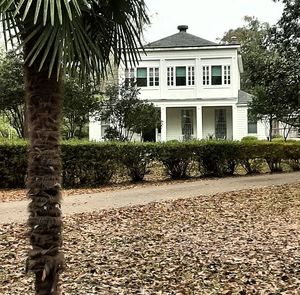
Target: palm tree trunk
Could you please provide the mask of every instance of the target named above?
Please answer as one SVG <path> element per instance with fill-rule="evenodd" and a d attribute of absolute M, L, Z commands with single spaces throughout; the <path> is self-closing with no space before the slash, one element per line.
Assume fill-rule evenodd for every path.
<path fill-rule="evenodd" d="M 63 268 L 63 254 L 61 253 L 62 239 L 62 222 L 60 205 L 61 195 L 61 164 L 59 142 L 60 113 L 62 102 L 62 95 L 61 78 L 58 82 L 55 76 L 48 79 L 48 73 L 46 70 L 39 72 L 33 67 L 25 67 L 25 77 L 27 117 L 29 145 L 29 153 L 27 183 L 28 195 L 30 202 L 28 207 L 29 213 L 28 225 L 29 229 L 29 237 L 32 248 L 29 252 L 26 266 L 27 270 L 35 273 L 35 290 L 37 295 L 59 294 L 58 285 L 59 274 Z"/>

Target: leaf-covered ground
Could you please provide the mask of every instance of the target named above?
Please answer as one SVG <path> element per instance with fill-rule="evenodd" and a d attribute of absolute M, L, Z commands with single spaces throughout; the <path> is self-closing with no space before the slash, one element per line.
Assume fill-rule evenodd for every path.
<path fill-rule="evenodd" d="M 64 231 L 65 241 L 64 245 L 67 267 L 62 277 L 62 293 L 72 295 L 113 294 L 172 294 L 176 295 L 241 294 L 300 294 L 300 184 L 293 185 L 243 191 L 162 203 L 153 203 L 149 205 L 103 211 L 97 213 L 76 215 L 66 218 Z M 8 223 L 0 228 L 0 294 L 6 295 L 19 294 L 33 294 L 32 285 L 32 278 L 24 275 L 24 263 L 27 245 L 24 233 L 25 226 Z"/>

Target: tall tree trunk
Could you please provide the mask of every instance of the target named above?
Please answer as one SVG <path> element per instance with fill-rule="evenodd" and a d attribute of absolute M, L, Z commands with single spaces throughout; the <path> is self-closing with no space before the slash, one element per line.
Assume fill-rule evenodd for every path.
<path fill-rule="evenodd" d="M 61 199 L 61 164 L 59 142 L 60 113 L 62 102 L 62 83 L 60 78 L 59 82 L 54 76 L 49 79 L 47 70 L 39 72 L 33 67 L 25 67 L 25 78 L 27 115 L 29 146 L 29 156 L 27 182 L 28 196 L 31 200 L 28 207 L 29 213 L 28 225 L 29 229 L 29 236 L 32 248 L 29 252 L 27 263 L 27 271 L 31 271 L 35 273 L 35 290 L 37 295 L 59 294 L 58 282 L 59 274 L 63 268 L 63 255 L 61 251 L 62 241 L 62 222 L 60 205 Z"/>

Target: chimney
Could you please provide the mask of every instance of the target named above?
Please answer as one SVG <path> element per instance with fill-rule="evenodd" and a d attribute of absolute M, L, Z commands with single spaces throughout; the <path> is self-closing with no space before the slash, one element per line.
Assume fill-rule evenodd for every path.
<path fill-rule="evenodd" d="M 186 32 L 188 28 L 188 26 L 186 25 L 180 25 L 176 28 L 181 32 Z"/>

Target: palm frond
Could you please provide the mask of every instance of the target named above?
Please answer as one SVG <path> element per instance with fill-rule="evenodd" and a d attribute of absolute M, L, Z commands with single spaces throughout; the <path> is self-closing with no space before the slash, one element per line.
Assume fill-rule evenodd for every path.
<path fill-rule="evenodd" d="M 143 26 L 149 22 L 144 1 L 140 0 L 42 0 L 31 1 L 19 0 L 15 1 L 9 0 L 1 0 L 0 5 L 0 13 L 6 44 L 11 41 L 11 45 L 20 44 L 29 48 L 25 54 L 25 61 L 30 66 L 35 66 L 40 70 L 47 69 L 51 76 L 54 70 L 58 74 L 62 68 L 70 72 L 78 71 L 83 75 L 95 74 L 100 75 L 105 72 L 112 56 L 116 64 L 124 63 L 134 65 L 139 59 L 138 47 L 142 47 L 141 36 Z"/>

